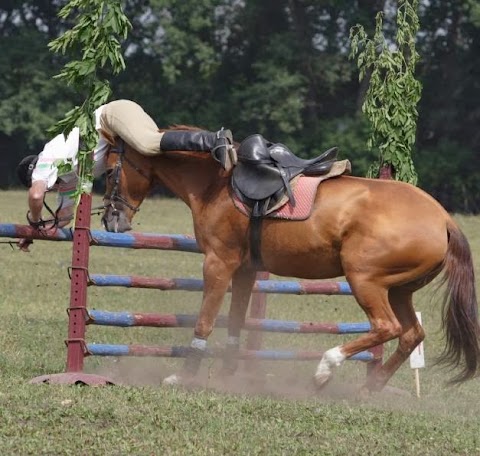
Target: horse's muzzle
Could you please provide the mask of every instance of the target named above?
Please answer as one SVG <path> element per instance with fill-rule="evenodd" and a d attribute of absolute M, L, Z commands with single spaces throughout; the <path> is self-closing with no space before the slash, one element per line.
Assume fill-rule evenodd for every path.
<path fill-rule="evenodd" d="M 124 211 L 116 209 L 111 207 L 107 207 L 102 217 L 101 221 L 105 228 L 109 232 L 122 233 L 131 230 L 131 225 Z"/>

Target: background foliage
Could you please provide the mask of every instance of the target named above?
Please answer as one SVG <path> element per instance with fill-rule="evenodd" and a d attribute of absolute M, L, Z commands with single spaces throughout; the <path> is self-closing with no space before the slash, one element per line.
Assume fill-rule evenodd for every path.
<path fill-rule="evenodd" d="M 368 84 L 368 77 L 359 83 L 355 61 L 349 60 L 349 30 L 356 24 L 361 24 L 369 37 L 374 35 L 376 14 L 383 10 L 386 40 L 394 41 L 397 2 L 389 0 L 315 0 L 308 2 L 296 0 L 132 0 L 124 3 L 124 11 L 134 27 L 123 46 L 127 70 L 111 80 L 114 97 L 131 99 L 141 104 L 160 126 L 176 123 L 194 124 L 213 130 L 223 126 L 233 129 L 237 141 L 257 131 L 275 142 L 283 142 L 301 156 L 311 156 L 337 144 L 343 156 L 352 160 L 354 175 L 365 175 L 379 150 L 367 150 L 368 129 L 361 111 Z M 418 185 L 434 195 L 451 211 L 480 213 L 479 117 L 480 15 L 476 1 L 420 1 L 420 25 L 416 46 L 420 57 L 415 74 L 423 86 L 413 159 L 418 175 Z M 3 158 L 0 173 L 0 187 L 19 185 L 14 176 L 15 165 L 22 156 L 39 151 L 47 139 L 45 131 L 75 105 L 83 101 L 80 94 L 51 78 L 65 65 L 65 56 L 50 53 L 46 44 L 72 26 L 68 18 L 62 21 L 56 16 L 66 0 L 11 0 L 0 3 L 0 152 Z"/>

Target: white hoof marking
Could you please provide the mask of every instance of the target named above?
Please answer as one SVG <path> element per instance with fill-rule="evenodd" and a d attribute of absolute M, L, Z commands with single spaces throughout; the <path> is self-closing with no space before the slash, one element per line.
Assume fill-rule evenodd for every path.
<path fill-rule="evenodd" d="M 343 363 L 346 358 L 342 353 L 339 347 L 335 347 L 325 352 L 317 368 L 315 375 L 315 380 L 318 386 L 324 385 L 331 377 L 333 373 L 332 370 L 333 368 L 338 367 Z"/>

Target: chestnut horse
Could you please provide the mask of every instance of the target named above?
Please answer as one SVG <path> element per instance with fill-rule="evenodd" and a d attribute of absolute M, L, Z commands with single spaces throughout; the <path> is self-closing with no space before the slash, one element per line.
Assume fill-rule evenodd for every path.
<path fill-rule="evenodd" d="M 324 352 L 315 374 L 315 383 L 321 387 L 331 378 L 333 371 L 347 358 L 398 337 L 398 347 L 383 365 L 368 377 L 362 391 L 380 391 L 424 337 L 424 332 L 416 317 L 412 301 L 413 293 L 426 285 L 443 270 L 445 287 L 442 321 L 446 344 L 440 360 L 461 370 L 451 381 L 462 382 L 476 375 L 480 360 L 479 325 L 472 258 L 468 241 L 450 215 L 428 194 L 412 185 L 395 181 L 342 176 L 323 181 L 318 188 L 312 214 L 307 220 L 292 222 L 268 218 L 263 220 L 261 236 L 261 256 L 265 270 L 277 275 L 309 279 L 324 279 L 345 276 L 358 303 L 364 311 L 371 325 L 369 332 Z M 228 340 L 223 372 L 232 374 L 238 364 L 235 356 L 257 270 L 251 260 L 249 240 L 249 219 L 233 205 L 230 188 L 231 171 L 226 173 L 209 153 L 179 151 L 146 157 L 126 144 L 123 150 L 108 153 L 105 210 L 102 221 L 108 231 L 125 231 L 130 229 L 130 223 L 143 200 L 158 180 L 188 205 L 192 213 L 195 237 L 204 257 L 203 271 L 204 283 L 203 298 L 190 351 L 182 371 L 165 379 L 165 383 L 182 383 L 197 372 L 203 351 L 230 283 L 232 290 L 228 329 Z"/>

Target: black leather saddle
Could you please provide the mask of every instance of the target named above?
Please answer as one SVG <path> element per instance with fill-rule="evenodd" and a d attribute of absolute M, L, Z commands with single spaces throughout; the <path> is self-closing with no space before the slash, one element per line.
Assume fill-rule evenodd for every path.
<path fill-rule="evenodd" d="M 259 133 L 246 138 L 240 145 L 237 153 L 238 161 L 233 170 L 232 179 L 232 187 L 239 199 L 250 208 L 252 217 L 262 217 L 282 199 L 286 194 L 294 207 L 295 201 L 290 185 L 290 181 L 299 174 L 310 175 L 323 175 L 328 173 L 337 158 L 337 148 L 332 148 L 315 158 L 306 160 L 296 156 L 284 144 L 268 142 Z"/>

